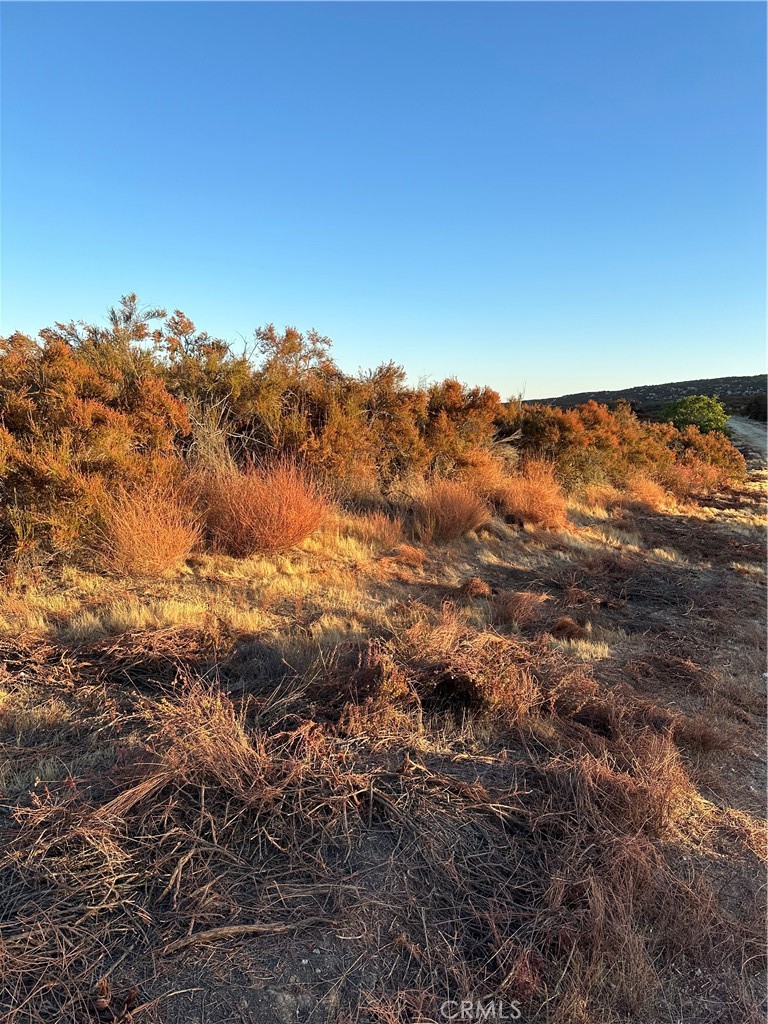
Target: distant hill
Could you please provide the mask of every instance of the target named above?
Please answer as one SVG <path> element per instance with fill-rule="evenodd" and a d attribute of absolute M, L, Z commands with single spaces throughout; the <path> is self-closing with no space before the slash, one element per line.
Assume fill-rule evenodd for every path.
<path fill-rule="evenodd" d="M 668 403 L 682 397 L 699 394 L 719 397 L 732 412 L 738 412 L 751 396 L 766 392 L 768 379 L 765 373 L 748 376 L 736 376 L 637 386 L 619 390 L 607 390 L 577 393 L 551 398 L 526 400 L 526 404 L 547 404 L 563 408 L 571 408 L 592 400 L 602 404 L 610 404 L 622 400 L 630 402 L 640 409 L 649 413 L 659 410 Z"/>

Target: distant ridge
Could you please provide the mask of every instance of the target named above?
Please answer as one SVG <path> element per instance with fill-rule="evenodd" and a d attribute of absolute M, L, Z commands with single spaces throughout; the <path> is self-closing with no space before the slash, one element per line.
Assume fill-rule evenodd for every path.
<path fill-rule="evenodd" d="M 550 398 L 524 400 L 526 404 L 547 404 L 563 408 L 577 406 L 591 400 L 604 404 L 624 400 L 645 408 L 653 408 L 689 395 L 700 394 L 719 397 L 728 405 L 739 406 L 747 397 L 765 392 L 768 385 L 768 376 L 764 373 L 748 376 L 736 376 L 637 386 L 619 390 L 604 390 L 576 393 Z"/>

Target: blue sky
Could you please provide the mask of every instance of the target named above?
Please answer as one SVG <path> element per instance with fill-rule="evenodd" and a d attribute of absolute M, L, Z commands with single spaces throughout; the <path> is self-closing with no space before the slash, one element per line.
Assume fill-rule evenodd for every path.
<path fill-rule="evenodd" d="M 319 330 L 333 338 L 337 361 L 349 372 L 394 358 L 414 379 L 450 376 L 530 397 L 687 378 L 758 372 L 765 367 L 765 6 L 757 3 L 604 3 L 477 4 L 9 3 L 2 4 L 2 332 L 36 330 L 58 319 L 102 319 L 107 306 L 132 289 L 146 302 L 184 309 L 201 328 L 235 341 L 268 321 Z"/>

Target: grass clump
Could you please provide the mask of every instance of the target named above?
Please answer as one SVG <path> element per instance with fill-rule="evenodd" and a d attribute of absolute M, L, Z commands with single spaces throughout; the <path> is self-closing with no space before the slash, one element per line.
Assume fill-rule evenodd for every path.
<path fill-rule="evenodd" d="M 496 596 L 495 605 L 498 618 L 502 623 L 514 625 L 521 625 L 533 622 L 542 616 L 546 602 L 552 600 L 547 594 L 528 591 L 503 591 Z"/>
<path fill-rule="evenodd" d="M 652 511 L 659 511 L 669 504 L 670 496 L 663 486 L 646 475 L 639 473 L 630 477 L 627 482 L 628 504 Z"/>
<path fill-rule="evenodd" d="M 200 528 L 177 493 L 156 483 L 132 490 L 120 490 L 105 500 L 102 509 L 103 526 L 100 532 L 100 545 L 104 561 L 113 570 L 131 576 L 159 576 L 178 568 L 191 553 L 200 541 Z"/>
<path fill-rule="evenodd" d="M 416 529 L 420 538 L 427 541 L 443 542 L 457 539 L 485 525 L 491 519 L 491 511 L 486 501 L 464 482 L 435 478 L 424 486 L 416 498 L 413 507 Z"/>
<path fill-rule="evenodd" d="M 284 458 L 261 465 L 249 464 L 243 469 L 229 464 L 197 476 L 195 484 L 203 512 L 207 532 L 213 545 L 220 550 L 237 557 L 245 557 L 261 552 L 277 552 L 287 550 L 302 542 L 322 525 L 329 511 L 329 502 L 322 488 L 304 467 L 293 460 Z"/>
<path fill-rule="evenodd" d="M 518 474 L 509 477 L 503 489 L 499 492 L 497 500 L 503 512 L 508 516 L 518 518 L 525 523 L 556 529 L 564 528 L 567 524 L 566 501 L 563 491 L 555 478 L 553 465 L 541 460 L 529 460 Z"/>

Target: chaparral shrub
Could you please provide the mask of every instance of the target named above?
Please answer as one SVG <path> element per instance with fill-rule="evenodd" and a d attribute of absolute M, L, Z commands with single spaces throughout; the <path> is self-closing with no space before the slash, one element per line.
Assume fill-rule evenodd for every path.
<path fill-rule="evenodd" d="M 408 385 L 403 369 L 389 362 L 369 372 L 347 375 L 332 361 L 330 340 L 317 332 L 269 326 L 256 329 L 250 351 L 236 351 L 225 341 L 200 331 L 184 312 L 142 308 L 134 294 L 109 311 L 106 324 L 58 323 L 33 338 L 17 333 L 0 340 L 0 535 L 12 536 L 7 509 L 22 509 L 39 543 L 54 548 L 74 546 L 97 522 L 102 495 L 163 478 L 175 489 L 190 470 L 204 495 L 209 536 L 228 550 L 265 550 L 292 544 L 315 528 L 321 504 L 318 480 L 343 501 L 375 507 L 418 480 L 443 478 L 457 484 L 451 502 L 466 506 L 465 522 L 482 521 L 486 502 L 530 522 L 564 523 L 562 488 L 567 492 L 610 486 L 625 491 L 629 482 L 642 478 L 683 494 L 703 492 L 744 476 L 744 459 L 710 420 L 687 424 L 641 422 L 627 404 L 612 410 L 593 402 L 568 410 L 513 401 L 505 405 L 491 388 L 468 387 L 453 378 L 421 388 Z M 301 509 L 264 512 L 256 530 L 255 504 L 265 492 L 263 470 L 243 469 L 253 462 L 261 466 L 265 457 L 304 469 L 281 472 L 286 500 L 301 501 Z M 437 517 L 422 510 L 422 528 Z M 437 533 L 460 529 L 457 525 L 436 526 Z"/>
<path fill-rule="evenodd" d="M 677 429 L 681 430 L 686 427 L 695 426 L 703 433 L 708 433 L 712 431 L 723 431 L 727 425 L 728 415 L 723 404 L 718 398 L 701 395 L 685 397 L 667 405 L 664 410 L 664 418 L 670 420 Z"/>

